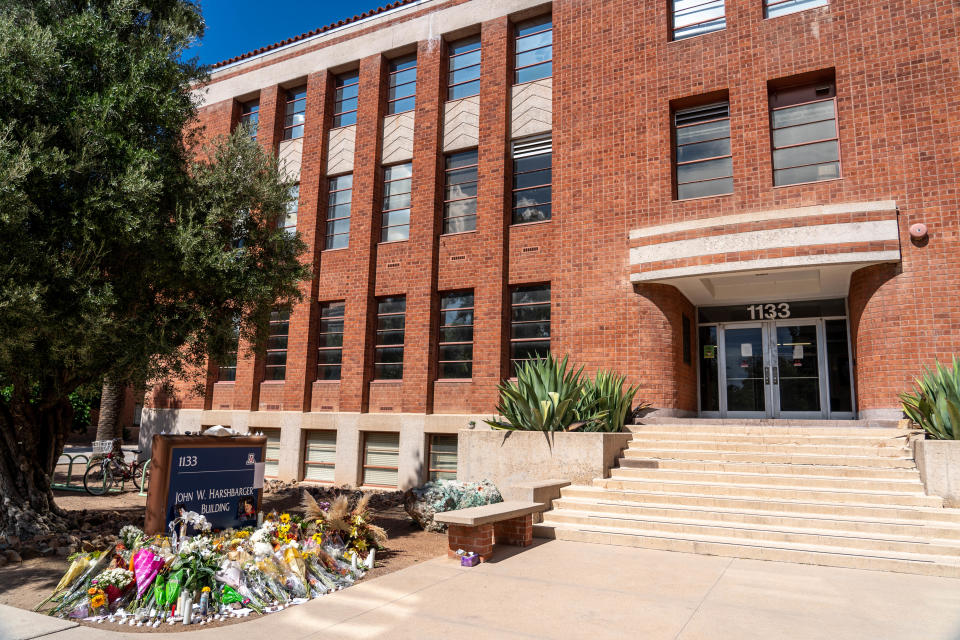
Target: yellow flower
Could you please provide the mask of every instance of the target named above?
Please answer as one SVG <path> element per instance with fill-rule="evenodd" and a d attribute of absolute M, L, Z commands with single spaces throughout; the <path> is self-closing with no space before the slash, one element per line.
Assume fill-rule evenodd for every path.
<path fill-rule="evenodd" d="M 358 550 L 363 551 L 367 549 L 367 544 L 366 540 L 362 539 L 355 541 L 355 545 Z"/>
<path fill-rule="evenodd" d="M 279 533 L 282 535 L 286 535 L 290 530 L 290 525 L 288 524 L 282 524 L 279 528 Z"/>
<path fill-rule="evenodd" d="M 290 515 L 287 513 L 283 513 L 280 517 L 280 521 L 283 523 L 288 523 L 290 520 Z"/>
<path fill-rule="evenodd" d="M 201 592 L 210 592 L 211 590 L 209 586 L 204 586 L 201 590 Z"/>
<path fill-rule="evenodd" d="M 91 606 L 95 608 L 100 608 L 106 604 L 106 596 L 98 594 L 91 598 Z"/>

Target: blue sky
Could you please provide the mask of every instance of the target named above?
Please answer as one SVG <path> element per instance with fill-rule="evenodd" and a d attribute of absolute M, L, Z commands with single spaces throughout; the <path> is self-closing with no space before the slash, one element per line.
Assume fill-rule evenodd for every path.
<path fill-rule="evenodd" d="M 200 0 L 207 28 L 203 40 L 188 51 L 187 57 L 197 56 L 203 64 L 212 64 L 263 46 L 268 45 L 383 5 L 390 0 L 274 0 L 266 3 L 262 0 Z"/>

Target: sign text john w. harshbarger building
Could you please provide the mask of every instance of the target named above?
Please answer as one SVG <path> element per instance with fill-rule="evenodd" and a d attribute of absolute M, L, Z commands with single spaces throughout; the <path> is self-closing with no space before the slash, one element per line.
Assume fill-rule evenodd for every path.
<path fill-rule="evenodd" d="M 452 477 L 457 430 L 494 412 L 498 381 L 511 375 L 515 363 L 545 353 L 566 354 L 589 369 L 613 368 L 642 386 L 638 396 L 664 415 L 742 418 L 884 419 L 898 416 L 897 395 L 924 364 L 960 351 L 958 228 L 960 106 L 958 8 L 950 3 L 793 0 L 639 1 L 419 0 L 399 2 L 221 63 L 205 89 L 202 121 L 211 137 L 244 123 L 297 180 L 298 205 L 281 224 L 302 234 L 315 270 L 303 304 L 274 312 L 267 352 L 209 366 L 206 395 L 152 396 L 143 414 L 144 431 L 162 423 L 183 431 L 219 423 L 268 435 L 267 476 L 406 488 L 430 477 Z"/>

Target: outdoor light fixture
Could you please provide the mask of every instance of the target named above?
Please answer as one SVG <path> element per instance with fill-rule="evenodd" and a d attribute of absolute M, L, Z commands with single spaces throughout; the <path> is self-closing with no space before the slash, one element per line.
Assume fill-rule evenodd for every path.
<path fill-rule="evenodd" d="M 921 240 L 927 237 L 928 233 L 928 230 L 926 225 L 922 223 L 917 223 L 910 226 L 909 230 L 911 237 L 915 240 Z"/>

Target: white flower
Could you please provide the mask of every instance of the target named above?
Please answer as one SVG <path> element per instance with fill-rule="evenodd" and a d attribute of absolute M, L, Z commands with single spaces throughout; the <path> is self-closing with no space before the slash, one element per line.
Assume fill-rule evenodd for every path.
<path fill-rule="evenodd" d="M 262 557 L 267 556 L 273 553 L 274 549 L 269 543 L 265 542 L 256 542 L 253 546 L 254 555 L 258 557 Z"/>

